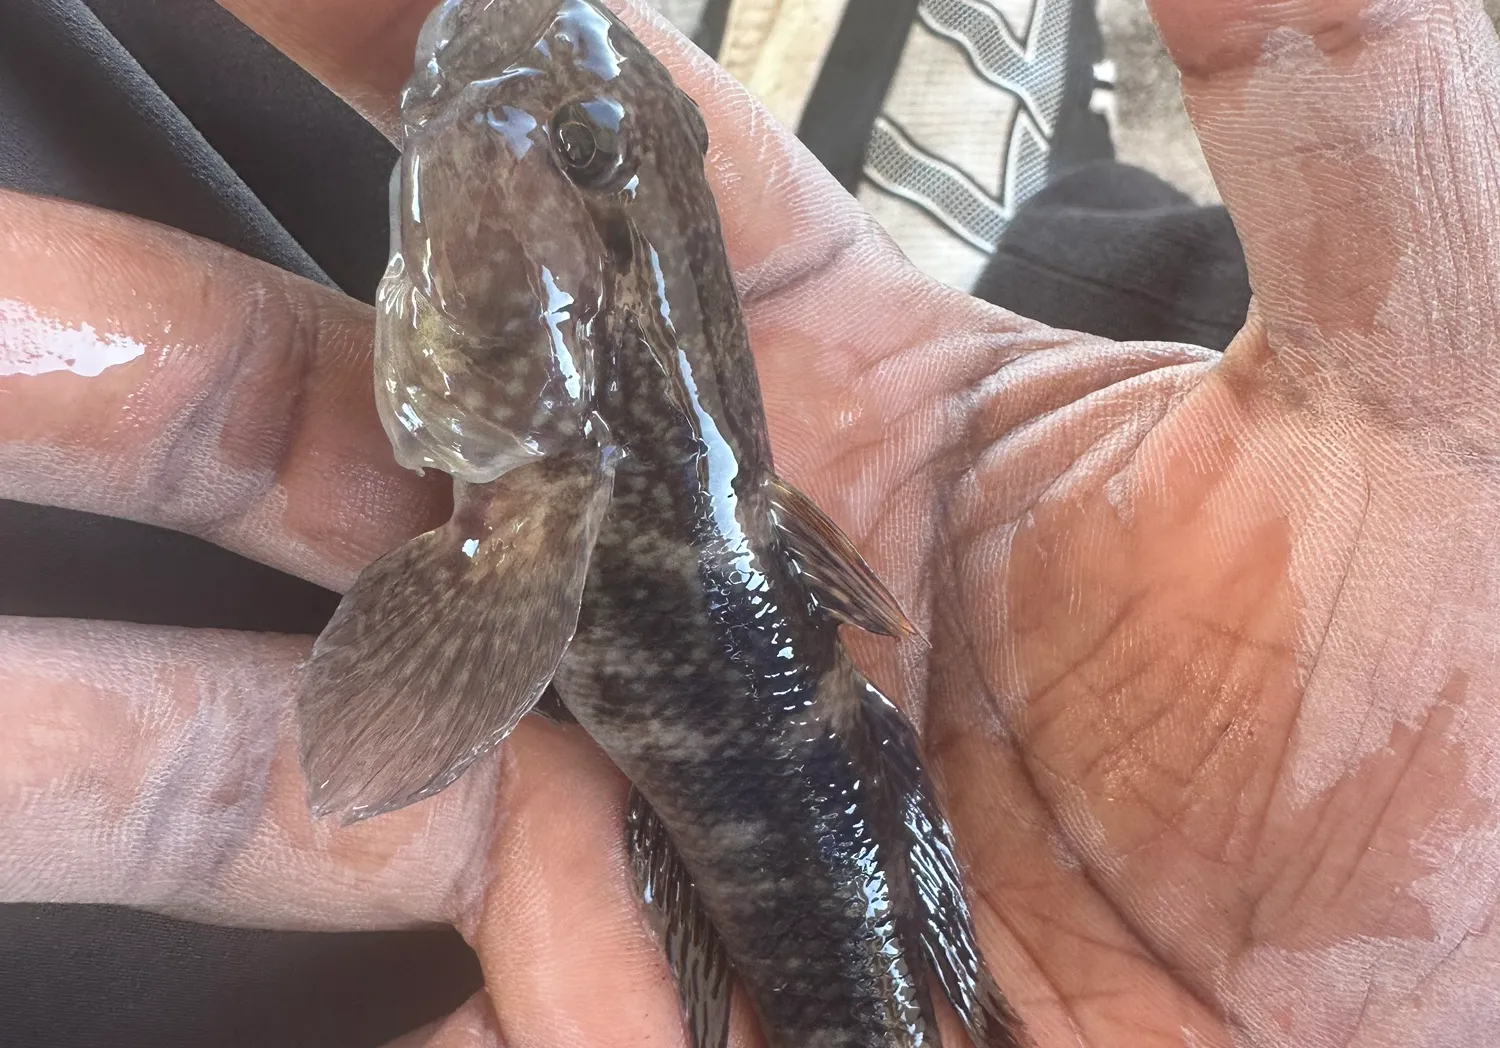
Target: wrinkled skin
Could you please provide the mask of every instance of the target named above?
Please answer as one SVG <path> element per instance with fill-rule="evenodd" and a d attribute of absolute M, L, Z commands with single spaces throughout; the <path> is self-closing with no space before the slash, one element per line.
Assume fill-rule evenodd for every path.
<path fill-rule="evenodd" d="M 715 145 L 709 157 L 758 357 L 779 465 L 846 527 L 933 640 L 932 652 L 852 637 L 870 675 L 917 714 L 974 886 L 981 940 L 1039 1045 L 1488 1045 L 1500 1040 L 1495 914 L 1500 864 L 1500 709 L 1496 708 L 1500 478 L 1496 474 L 1500 52 L 1476 1 L 1155 0 L 1207 152 L 1246 243 L 1257 298 L 1250 324 L 1221 363 L 1186 347 L 1119 345 L 1045 329 L 926 284 L 826 178 L 734 88 L 654 23 L 640 30 L 704 107 Z M 289 693 L 310 641 L 15 621 L 0 627 L 0 898 L 133 903 L 223 922 L 346 928 L 454 921 L 480 952 L 489 988 L 417 1045 L 681 1045 L 673 987 L 629 893 L 618 830 L 625 784 L 574 730 L 529 721 L 485 767 L 433 801 L 348 831 L 308 822 L 295 760 Z M 369 310 L 188 237 L 69 205 L 0 195 L 1 360 L 55 317 L 136 338 L 146 353 L 91 380 L 68 374 L 0 378 L 0 494 L 166 523 L 339 587 L 369 559 L 445 517 L 443 489 L 395 468 L 369 399 Z M 426 4 L 404 0 L 231 0 L 230 7 L 387 128 Z"/>

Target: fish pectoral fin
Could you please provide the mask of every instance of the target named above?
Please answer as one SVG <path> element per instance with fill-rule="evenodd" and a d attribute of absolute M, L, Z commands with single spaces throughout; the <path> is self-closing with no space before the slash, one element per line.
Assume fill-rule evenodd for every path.
<path fill-rule="evenodd" d="M 297 691 L 302 763 L 315 816 L 340 813 L 348 823 L 409 805 L 446 788 L 513 729 L 545 691 L 575 631 L 589 559 L 612 491 L 613 465 L 603 459 L 544 461 L 518 468 L 489 485 L 458 488 L 453 519 L 375 561 L 359 576 L 315 646 Z"/>
<path fill-rule="evenodd" d="M 939 808 L 921 759 L 917 733 L 901 711 L 868 682 L 863 682 L 866 716 L 879 748 L 886 787 L 903 815 L 909 870 L 914 885 L 923 952 L 932 971 L 977 1048 L 1023 1048 L 1028 1044 L 1019 1019 L 998 989 L 979 950 L 948 823 Z"/>
<path fill-rule="evenodd" d="M 627 811 L 627 847 L 634 879 L 675 977 L 692 1048 L 724 1048 L 727 1042 L 734 979 L 728 956 L 663 823 L 639 791 L 631 787 Z"/>
<path fill-rule="evenodd" d="M 798 566 L 818 605 L 836 618 L 870 632 L 890 636 L 920 636 L 918 630 L 841 529 L 804 493 L 779 478 L 772 478 L 772 503 L 775 522 L 787 551 Z"/>

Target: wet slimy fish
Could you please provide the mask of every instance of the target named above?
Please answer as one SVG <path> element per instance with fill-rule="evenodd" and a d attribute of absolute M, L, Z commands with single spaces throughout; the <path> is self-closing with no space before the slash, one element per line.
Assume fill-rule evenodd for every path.
<path fill-rule="evenodd" d="M 303 758 L 315 811 L 363 819 L 437 793 L 501 740 L 549 689 L 633 783 L 626 831 L 636 879 L 672 962 L 694 1048 L 724 1045 L 732 985 L 743 985 L 772 1048 L 906 1048 L 939 1044 L 929 986 L 940 987 L 980 1048 L 1016 1046 L 1019 1027 L 980 959 L 950 839 L 907 720 L 855 668 L 838 638 L 841 623 L 892 635 L 912 632 L 904 613 L 844 536 L 811 501 L 775 475 L 755 368 L 703 163 L 708 133 L 695 105 L 611 12 L 590 0 L 447 0 L 426 22 L 402 105 L 405 148 L 392 185 L 393 255 L 380 291 L 376 397 L 399 462 L 453 475 L 456 512 L 447 524 L 376 561 L 358 580 L 317 645 L 300 694 Z"/>

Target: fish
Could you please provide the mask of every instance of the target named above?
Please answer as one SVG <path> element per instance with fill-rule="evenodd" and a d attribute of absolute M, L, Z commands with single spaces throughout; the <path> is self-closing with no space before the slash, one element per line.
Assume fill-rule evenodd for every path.
<path fill-rule="evenodd" d="M 378 558 L 359 575 L 311 652 L 297 692 L 301 760 L 312 814 L 355 822 L 408 806 L 447 788 L 533 712 L 577 723 L 630 781 L 623 833 L 640 907 L 667 955 L 692 1048 L 724 1048 L 734 988 L 741 987 L 771 1048 L 914 1048 L 940 1045 L 933 991 L 943 993 L 978 1048 L 1019 1048 L 1023 1028 L 981 956 L 950 828 L 923 763 L 915 727 L 857 668 L 841 640 L 845 627 L 920 642 L 920 633 L 844 532 L 811 499 L 775 472 L 755 363 L 706 167 L 710 136 L 698 106 L 618 17 L 595 0 L 443 0 L 420 29 L 412 75 L 401 95 L 400 159 L 391 178 L 391 256 L 377 295 L 374 399 L 398 463 L 451 476 L 455 509 L 447 523 Z"/>

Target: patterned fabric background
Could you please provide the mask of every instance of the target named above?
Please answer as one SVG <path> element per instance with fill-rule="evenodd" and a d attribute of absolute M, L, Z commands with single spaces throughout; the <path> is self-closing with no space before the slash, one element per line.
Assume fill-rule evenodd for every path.
<path fill-rule="evenodd" d="M 896 74 L 871 137 L 859 199 L 920 268 L 941 281 L 966 290 L 973 287 L 1016 208 L 1046 184 L 1051 167 L 1051 149 L 1061 113 L 1069 68 L 1073 7 L 1084 0 L 921 0 Z M 1108 86 L 1102 86 L 1095 101 L 1102 111 L 1108 111 Z M 1095 72 L 1107 84 L 1107 68 Z"/>
<path fill-rule="evenodd" d="M 1058 169 L 1054 150 L 1063 108 L 1070 96 L 1107 121 L 1119 159 L 1150 169 L 1205 203 L 1217 198 L 1181 102 L 1176 73 L 1155 34 L 1142 0 L 921 0 L 870 134 L 857 196 L 916 264 L 937 279 L 971 290 L 1012 214 Z M 656 0 L 661 10 L 691 36 L 717 15 L 723 26 L 716 56 L 789 126 L 797 126 L 840 19 L 861 16 L 870 0 Z M 1078 26 L 1096 17 L 1103 34 L 1103 53 L 1089 55 Z M 1077 99 L 1080 75 L 1091 80 Z"/>

